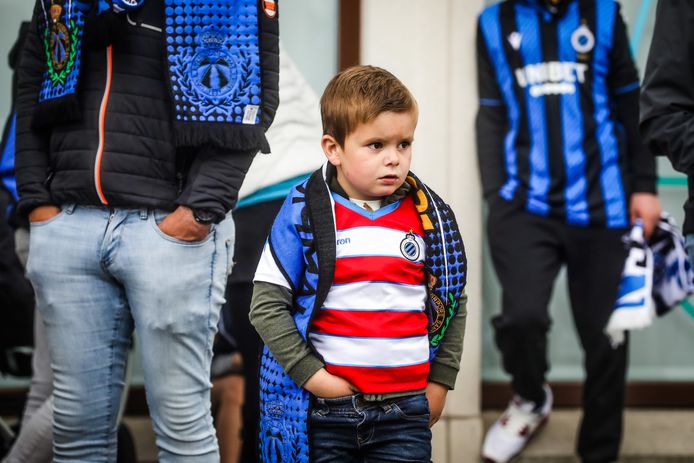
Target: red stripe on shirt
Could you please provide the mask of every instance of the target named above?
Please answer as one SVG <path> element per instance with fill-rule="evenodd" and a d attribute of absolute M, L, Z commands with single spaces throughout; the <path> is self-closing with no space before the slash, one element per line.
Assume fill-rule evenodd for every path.
<path fill-rule="evenodd" d="M 366 281 L 387 281 L 393 283 L 417 285 L 422 285 L 425 280 L 424 265 L 420 263 L 411 262 L 404 258 L 398 257 L 372 256 L 366 256 L 362 257 L 356 257 L 340 258 L 336 260 L 336 265 L 333 284 L 339 284 L 352 283 Z"/>
<path fill-rule="evenodd" d="M 411 197 L 407 196 L 401 202 L 400 206 L 396 210 L 376 219 L 372 219 L 361 214 L 337 202 L 335 204 L 336 226 L 337 230 L 341 230 L 349 228 L 369 226 L 376 226 L 398 230 L 405 232 L 413 232 L 421 237 L 424 237 L 424 231 L 413 201 Z"/>
<path fill-rule="evenodd" d="M 319 312 L 312 324 L 311 331 L 317 333 L 330 334 L 340 336 L 368 337 L 381 338 L 400 338 L 424 335 L 428 333 L 428 316 L 423 312 L 399 312 L 369 311 L 325 310 Z"/>
<path fill-rule="evenodd" d="M 379 394 L 395 392 L 412 391 L 426 388 L 430 366 L 428 361 L 421 364 L 402 367 L 383 368 L 361 367 L 351 367 L 331 365 L 326 365 L 327 372 L 344 378 L 357 388 L 360 392 L 370 394 Z"/>

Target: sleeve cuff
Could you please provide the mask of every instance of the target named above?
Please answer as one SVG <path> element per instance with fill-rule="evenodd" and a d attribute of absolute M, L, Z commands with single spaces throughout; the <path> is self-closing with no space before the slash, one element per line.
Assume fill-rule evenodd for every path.
<path fill-rule="evenodd" d="M 298 386 L 303 387 L 304 383 L 319 370 L 325 366 L 319 358 L 314 355 L 308 355 L 303 358 L 287 371 L 287 373 Z"/>
<path fill-rule="evenodd" d="M 18 215 L 24 217 L 28 217 L 32 210 L 40 206 L 47 205 L 55 205 L 53 201 L 49 198 L 20 199 L 17 209 Z"/>
<path fill-rule="evenodd" d="M 442 384 L 452 390 L 454 389 L 457 376 L 459 370 L 455 368 L 434 361 L 430 367 L 430 372 L 428 377 L 428 381 Z"/>
<path fill-rule="evenodd" d="M 648 193 L 655 194 L 657 193 L 656 182 L 656 177 L 654 176 L 652 177 L 642 177 L 634 179 L 632 184 L 633 192 L 636 193 Z"/>

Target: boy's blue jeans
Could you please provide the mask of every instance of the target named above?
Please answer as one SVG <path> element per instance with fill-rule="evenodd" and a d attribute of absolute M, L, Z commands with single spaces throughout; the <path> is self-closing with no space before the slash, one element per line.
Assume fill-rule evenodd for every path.
<path fill-rule="evenodd" d="M 429 463 L 431 459 L 431 432 L 429 426 L 429 408 L 426 396 L 422 394 L 374 402 L 365 401 L 361 394 L 331 399 L 315 397 L 310 419 L 312 462 L 317 463 L 339 463 L 362 462 L 366 463 L 387 462 L 406 462 Z"/>
<path fill-rule="evenodd" d="M 54 440 L 55 462 L 116 462 L 116 423 L 124 382 L 125 365 L 133 327 L 137 330 L 147 397 L 159 451 L 159 462 L 219 462 L 218 449 L 210 412 L 210 364 L 213 338 L 224 297 L 226 277 L 233 251 L 234 225 L 230 216 L 212 228 L 208 236 L 197 242 L 183 242 L 164 234 L 157 225 L 168 213 L 160 211 L 67 205 L 55 218 L 31 225 L 28 273 L 36 291 L 37 305 L 45 322 L 54 380 Z"/>

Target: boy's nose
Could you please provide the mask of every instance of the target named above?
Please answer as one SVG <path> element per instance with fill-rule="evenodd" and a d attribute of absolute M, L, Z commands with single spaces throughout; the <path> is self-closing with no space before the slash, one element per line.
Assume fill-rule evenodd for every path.
<path fill-rule="evenodd" d="M 392 148 L 394 149 L 387 149 L 386 152 L 386 160 L 387 164 L 391 165 L 398 165 L 399 163 L 399 157 L 396 149 Z"/>

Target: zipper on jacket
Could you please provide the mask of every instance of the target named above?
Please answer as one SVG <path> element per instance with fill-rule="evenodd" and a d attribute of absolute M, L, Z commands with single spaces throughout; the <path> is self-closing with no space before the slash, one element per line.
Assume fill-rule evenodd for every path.
<path fill-rule="evenodd" d="M 97 194 L 102 204 L 107 205 L 108 202 L 103 192 L 101 182 L 101 165 L 105 143 L 105 121 L 112 80 L 112 47 L 110 44 L 106 50 L 106 80 L 104 92 L 100 108 L 98 122 L 98 126 L 99 142 L 95 158 L 94 175 L 94 181 Z"/>
<path fill-rule="evenodd" d="M 182 172 L 178 171 L 176 174 L 177 184 L 177 196 L 180 196 L 183 190 L 184 180 L 184 176 Z"/>
<path fill-rule="evenodd" d="M 54 172 L 52 168 L 48 168 L 50 169 L 47 169 L 46 176 L 43 183 L 44 187 L 48 188 L 50 185 L 54 175 Z"/>

